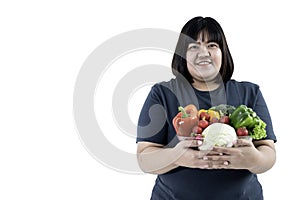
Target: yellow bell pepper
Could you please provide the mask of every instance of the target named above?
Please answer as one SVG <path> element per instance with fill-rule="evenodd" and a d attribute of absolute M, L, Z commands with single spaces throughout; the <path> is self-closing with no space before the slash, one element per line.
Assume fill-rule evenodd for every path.
<path fill-rule="evenodd" d="M 197 116 L 199 117 L 197 118 L 200 118 L 200 114 L 203 112 L 207 113 L 208 110 L 202 109 L 201 108 L 198 112 Z"/>
<path fill-rule="evenodd" d="M 210 115 L 210 119 L 217 118 L 219 120 L 220 119 L 220 115 L 219 112 L 213 110 L 209 110 L 206 112 Z"/>

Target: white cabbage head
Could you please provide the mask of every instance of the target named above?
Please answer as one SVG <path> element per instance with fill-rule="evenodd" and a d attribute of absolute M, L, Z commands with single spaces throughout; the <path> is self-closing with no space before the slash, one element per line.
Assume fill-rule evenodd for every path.
<path fill-rule="evenodd" d="M 235 140 L 237 140 L 237 136 L 234 128 L 229 125 L 222 123 L 214 123 L 210 125 L 203 131 L 202 135 L 204 136 L 203 144 L 198 148 L 201 150 L 209 150 L 213 148 L 213 146 L 228 147 L 232 147 Z"/>

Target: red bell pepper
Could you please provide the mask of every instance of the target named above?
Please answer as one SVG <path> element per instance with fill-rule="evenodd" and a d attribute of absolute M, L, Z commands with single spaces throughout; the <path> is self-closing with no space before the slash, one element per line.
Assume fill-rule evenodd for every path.
<path fill-rule="evenodd" d="M 198 111 L 194 104 L 190 104 L 185 107 L 179 106 L 178 109 L 180 112 L 174 117 L 172 122 L 174 127 L 177 134 L 177 135 L 181 136 L 190 137 L 194 127 L 198 125 L 199 118 L 197 116 Z"/>

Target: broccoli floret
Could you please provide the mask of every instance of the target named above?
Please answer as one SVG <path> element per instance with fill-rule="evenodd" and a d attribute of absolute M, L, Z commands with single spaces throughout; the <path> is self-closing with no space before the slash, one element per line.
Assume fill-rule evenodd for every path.
<path fill-rule="evenodd" d="M 219 104 L 221 105 L 214 106 L 209 109 L 212 110 L 219 112 L 219 113 L 221 117 L 224 116 L 230 116 L 233 112 L 235 109 L 235 107 L 231 105 L 223 104 Z"/>

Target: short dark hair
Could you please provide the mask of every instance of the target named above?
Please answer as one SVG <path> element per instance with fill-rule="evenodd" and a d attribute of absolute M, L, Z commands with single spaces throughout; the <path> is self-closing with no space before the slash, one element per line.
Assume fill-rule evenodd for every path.
<path fill-rule="evenodd" d="M 198 37 L 200 32 L 207 35 L 209 41 L 216 42 L 219 46 L 221 50 L 222 54 L 222 64 L 220 70 L 220 74 L 224 83 L 231 79 L 234 69 L 234 65 L 233 60 L 226 41 L 225 35 L 222 28 L 218 22 L 214 19 L 210 17 L 195 17 L 188 21 L 183 27 L 180 34 L 173 57 L 172 64 L 172 72 L 176 77 L 179 73 L 185 77 L 190 83 L 193 83 L 193 79 L 187 68 L 186 54 L 189 44 L 196 41 Z"/>

